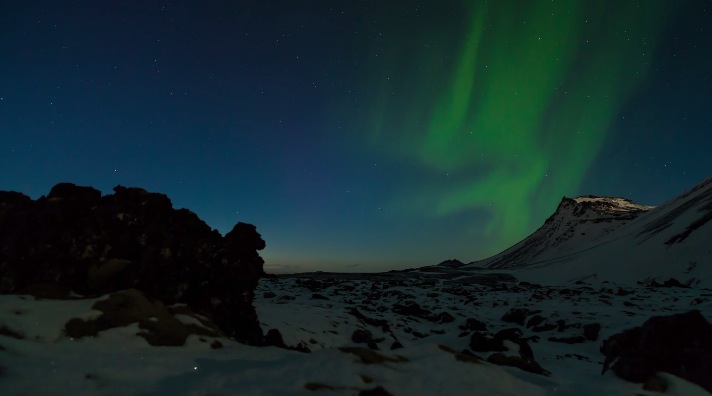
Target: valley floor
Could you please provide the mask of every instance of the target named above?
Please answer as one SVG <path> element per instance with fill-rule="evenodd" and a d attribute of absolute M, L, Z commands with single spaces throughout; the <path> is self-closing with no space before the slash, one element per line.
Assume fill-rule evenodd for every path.
<path fill-rule="evenodd" d="M 639 384 L 624 382 L 610 372 L 601 375 L 604 356 L 599 352 L 602 340 L 622 330 L 640 325 L 650 317 L 699 309 L 707 319 L 712 318 L 712 290 L 696 288 L 652 288 L 640 285 L 621 287 L 606 283 L 597 285 L 579 284 L 562 287 L 547 287 L 517 282 L 509 276 L 488 274 L 428 273 L 416 271 L 368 275 L 305 274 L 262 279 L 254 300 L 263 329 L 278 329 L 287 345 L 310 349 L 311 354 L 271 347 L 254 348 L 219 338 L 222 348 L 213 349 L 215 338 L 191 336 L 184 347 L 152 347 L 142 338 L 136 325 L 106 330 L 96 337 L 71 339 L 62 334 L 63 325 L 71 318 L 97 316 L 91 307 L 97 299 L 71 300 L 40 300 L 27 296 L 0 295 L 0 395 L 338 395 L 375 394 L 384 390 L 394 395 L 653 395 Z M 487 362 L 492 352 L 467 353 L 473 333 L 491 334 L 514 327 L 520 330 L 543 373 L 535 373 Z M 668 395 L 708 394 L 696 386 L 667 375 Z M 505 342 L 504 356 L 517 355 L 520 345 Z M 601 327 L 594 341 L 592 330 Z"/>

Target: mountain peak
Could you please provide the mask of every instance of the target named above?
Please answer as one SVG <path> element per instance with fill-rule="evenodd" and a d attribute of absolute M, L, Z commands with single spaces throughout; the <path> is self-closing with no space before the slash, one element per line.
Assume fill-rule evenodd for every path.
<path fill-rule="evenodd" d="M 519 268 L 541 260 L 550 255 L 561 255 L 581 249 L 585 245 L 592 245 L 601 238 L 633 220 L 654 207 L 639 204 L 626 198 L 587 195 L 574 198 L 563 197 L 555 212 L 546 220 L 544 224 L 527 238 L 499 254 L 484 260 L 475 264 L 495 268 Z"/>

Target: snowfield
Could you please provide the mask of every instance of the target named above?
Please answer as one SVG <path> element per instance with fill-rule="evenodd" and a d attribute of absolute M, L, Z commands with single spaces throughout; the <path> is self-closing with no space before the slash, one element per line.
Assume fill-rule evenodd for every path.
<path fill-rule="evenodd" d="M 700 387 L 668 373 L 654 373 L 662 366 L 712 390 L 707 371 L 712 365 L 712 339 L 710 335 L 712 312 L 712 181 L 711 177 L 671 201 L 652 209 L 624 199 L 605 197 L 565 198 L 547 222 L 529 237 L 491 259 L 466 265 L 450 260 L 443 265 L 377 274 L 310 273 L 261 278 L 253 302 L 269 347 L 246 346 L 221 336 L 217 328 L 187 306 L 164 306 L 134 289 L 92 299 L 44 300 L 22 295 L 0 295 L 0 395 L 529 395 L 681 395 L 711 395 Z M 236 330 L 249 328 L 234 309 L 226 312 L 239 319 Z M 157 345 L 180 345 L 189 333 L 185 346 L 150 346 L 148 340 L 163 341 Z M 254 315 L 249 320 L 262 342 Z M 616 375 L 640 382 L 626 382 Z"/>
<path fill-rule="evenodd" d="M 311 354 L 271 347 L 260 348 L 242 345 L 225 338 L 190 336 L 184 347 L 153 347 L 136 334 L 142 332 L 136 324 L 100 332 L 98 336 L 72 340 L 63 334 L 63 325 L 74 317 L 93 318 L 99 313 L 90 308 L 98 299 L 58 300 L 39 300 L 29 296 L 0 295 L 0 395 L 358 395 L 381 388 L 394 395 L 654 395 L 637 384 L 625 382 L 609 372 L 601 375 L 603 357 L 599 351 L 601 340 L 621 330 L 640 324 L 653 314 L 663 315 L 698 309 L 708 318 L 712 317 L 712 290 L 696 288 L 619 287 L 613 284 L 549 287 L 517 282 L 508 276 L 447 269 L 439 272 L 431 269 L 381 274 L 305 274 L 261 280 L 255 303 L 264 329 L 279 329 L 287 346 L 306 345 Z M 461 354 L 468 346 L 472 332 L 465 327 L 468 319 L 475 319 L 492 334 L 504 329 L 519 328 L 531 347 L 535 361 L 552 375 L 546 376 L 484 361 L 491 353 Z M 539 326 L 564 321 L 554 329 L 544 331 L 501 320 L 513 308 L 528 310 L 527 321 L 538 315 Z M 666 395 L 707 395 L 697 386 L 670 376 L 662 376 L 669 387 Z M 550 341 L 551 337 L 563 338 L 580 336 L 585 325 L 601 324 L 598 339 L 572 344 Z M 518 345 L 508 341 L 506 355 L 518 355 Z M 403 348 L 390 350 L 397 341 Z M 223 347 L 212 349 L 216 339 Z"/>

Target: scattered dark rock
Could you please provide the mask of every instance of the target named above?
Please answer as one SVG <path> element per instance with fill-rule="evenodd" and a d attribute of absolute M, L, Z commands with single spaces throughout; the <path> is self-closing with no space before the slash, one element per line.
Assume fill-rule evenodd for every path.
<path fill-rule="evenodd" d="M 502 344 L 501 341 L 495 339 L 481 332 L 474 332 L 471 336 L 469 346 L 470 349 L 476 352 L 501 351 L 507 350 Z"/>
<path fill-rule="evenodd" d="M 311 297 L 312 300 L 329 300 L 328 298 L 322 295 L 317 293 L 313 293 Z"/>
<path fill-rule="evenodd" d="M 191 334 L 204 335 L 216 337 L 220 335 L 217 330 L 191 324 L 184 324 L 172 316 L 161 301 L 148 298 L 141 292 L 132 289 L 111 294 L 107 300 L 102 300 L 95 303 L 92 308 L 101 311 L 102 315 L 93 320 L 71 319 L 65 326 L 65 335 L 74 338 L 80 338 L 88 336 L 96 336 L 99 332 L 107 329 L 126 326 L 133 323 L 138 323 L 140 329 L 145 330 L 137 333 L 150 344 L 156 346 L 179 346 L 184 345 L 187 336 Z"/>
<path fill-rule="evenodd" d="M 558 328 L 559 326 L 556 324 L 548 323 L 544 323 L 544 324 L 537 326 L 532 327 L 531 330 L 535 332 L 539 332 L 550 331 Z"/>
<path fill-rule="evenodd" d="M 587 340 L 594 341 L 598 339 L 599 333 L 601 328 L 601 324 L 597 323 L 592 323 L 594 324 L 588 324 L 583 326 L 584 336 Z"/>
<path fill-rule="evenodd" d="M 655 392 L 662 393 L 666 392 L 668 388 L 668 384 L 660 376 L 656 375 L 649 378 L 644 382 L 643 386 L 643 390 Z"/>
<path fill-rule="evenodd" d="M 393 342 L 390 348 L 391 350 L 395 350 L 403 348 L 403 346 L 400 342 L 396 341 L 394 342 Z"/>
<path fill-rule="evenodd" d="M 686 313 L 649 318 L 641 327 L 635 327 L 614 335 L 605 340 L 601 347 L 601 352 L 606 356 L 603 368 L 603 373 L 610 367 L 617 376 L 628 381 L 642 383 L 658 372 L 667 372 L 699 385 L 712 393 L 712 379 L 709 375 L 712 370 L 712 326 L 697 309 Z"/>
<path fill-rule="evenodd" d="M 537 326 L 538 326 L 545 322 L 546 320 L 543 316 L 539 315 L 534 315 L 527 321 L 526 326 L 527 328 L 531 328 Z"/>
<path fill-rule="evenodd" d="M 396 304 L 392 307 L 392 311 L 397 314 L 405 316 L 411 316 L 424 318 L 430 315 L 431 313 L 430 311 L 421 307 L 416 303 L 412 301 L 407 301 L 402 304 Z"/>
<path fill-rule="evenodd" d="M 361 329 L 356 329 L 353 333 L 351 337 L 351 341 L 358 344 L 359 343 L 369 343 L 373 341 L 373 336 L 371 332 L 367 330 Z"/>
<path fill-rule="evenodd" d="M 311 391 L 323 391 L 321 390 L 333 391 L 337 390 L 337 388 L 333 386 L 327 384 L 319 383 L 309 382 L 304 385 L 304 389 Z"/>
<path fill-rule="evenodd" d="M 586 338 L 583 336 L 574 336 L 570 337 L 552 337 L 548 338 L 549 341 L 570 344 L 575 344 L 582 343 L 586 341 Z"/>
<path fill-rule="evenodd" d="M 670 287 L 685 288 L 689 288 L 689 286 L 681 283 L 681 282 L 674 278 L 671 278 L 667 280 L 659 287 L 672 288 Z"/>
<path fill-rule="evenodd" d="M 219 340 L 215 340 L 211 343 L 210 347 L 213 349 L 220 349 L 224 347 L 224 345 Z"/>
<path fill-rule="evenodd" d="M 534 360 L 528 360 L 518 356 L 507 356 L 501 353 L 492 353 L 487 359 L 487 361 L 494 364 L 516 367 L 525 371 L 545 376 L 551 375 L 551 373 L 543 368 Z"/>
<path fill-rule="evenodd" d="M 381 386 L 378 386 L 374 388 L 369 390 L 362 390 L 359 392 L 359 396 L 393 396 L 393 395 Z"/>
<path fill-rule="evenodd" d="M 265 336 L 264 346 L 274 346 L 280 348 L 306 353 L 310 353 L 311 351 L 308 347 L 300 342 L 297 346 L 290 346 L 286 345 L 281 334 L 278 329 L 270 329 Z"/>
<path fill-rule="evenodd" d="M 399 355 L 392 356 L 388 356 L 384 355 L 370 349 L 365 348 L 353 347 L 340 347 L 339 350 L 346 353 L 350 353 L 360 358 L 361 362 L 365 364 L 399 363 L 406 362 L 410 361 L 408 359 Z"/>
<path fill-rule="evenodd" d="M 266 332 L 265 338 L 265 346 L 273 346 L 286 349 L 287 347 L 283 340 L 281 333 L 278 329 L 271 329 Z"/>
<path fill-rule="evenodd" d="M 566 330 L 567 326 L 565 320 L 557 320 L 557 330 L 558 332 L 562 332 Z"/>
<path fill-rule="evenodd" d="M 434 317 L 432 321 L 443 324 L 446 323 L 450 323 L 455 321 L 455 319 L 452 315 L 447 312 L 442 312 Z"/>
<path fill-rule="evenodd" d="M 469 319 L 466 319 L 465 323 L 459 326 L 460 331 L 461 330 L 478 331 L 486 331 L 486 324 L 476 319 L 471 318 L 467 318 Z"/>
<path fill-rule="evenodd" d="M 114 194 L 102 196 L 97 189 L 62 183 L 53 187 L 48 195 L 35 200 L 16 192 L 0 191 L 0 293 L 29 294 L 53 298 L 70 296 L 70 291 L 85 296 L 97 296 L 133 288 L 166 305 L 185 303 L 194 311 L 207 317 L 217 324 L 226 335 L 251 344 L 263 344 L 262 333 L 252 302 L 252 294 L 260 277 L 264 275 L 263 261 L 257 252 L 266 246 L 253 225 L 239 223 L 223 237 L 187 209 L 174 209 L 168 196 L 138 188 L 114 187 Z"/>
<path fill-rule="evenodd" d="M 512 308 L 504 314 L 501 320 L 505 322 L 519 324 L 520 326 L 524 326 L 527 315 L 529 311 L 526 309 L 516 308 Z"/>
<path fill-rule="evenodd" d="M 478 364 L 482 362 L 482 359 L 471 353 L 470 351 L 466 350 L 459 352 L 443 344 L 438 344 L 438 348 L 453 355 L 457 361 L 469 363 L 474 363 Z"/>
<path fill-rule="evenodd" d="M 0 325 L 0 336 L 5 336 L 17 339 L 24 339 L 24 337 L 21 333 L 10 328 L 5 325 Z"/>
<path fill-rule="evenodd" d="M 629 291 L 622 288 L 618 288 L 617 292 L 616 293 L 617 296 L 627 296 L 633 293 L 632 291 Z"/>

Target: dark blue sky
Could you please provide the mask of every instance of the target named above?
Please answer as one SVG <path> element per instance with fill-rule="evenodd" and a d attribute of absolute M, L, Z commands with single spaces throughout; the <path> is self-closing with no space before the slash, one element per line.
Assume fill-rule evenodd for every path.
<path fill-rule="evenodd" d="M 468 261 L 491 255 L 534 231 L 554 209 L 563 195 L 620 195 L 647 204 L 661 204 L 708 175 L 712 169 L 712 27 L 712 1 L 655 1 L 584 1 L 558 5 L 543 1 L 463 2 L 411 1 L 325 1 L 161 2 L 31 1 L 3 5 L 0 18 L 0 189 L 21 191 L 36 199 L 62 180 L 96 187 L 107 193 L 118 184 L 166 193 L 177 207 L 190 208 L 214 228 L 226 233 L 238 220 L 255 224 L 268 244 L 263 254 L 269 271 L 312 270 L 384 270 L 433 264 L 450 257 Z M 499 92 L 511 88 L 511 100 Z"/>

